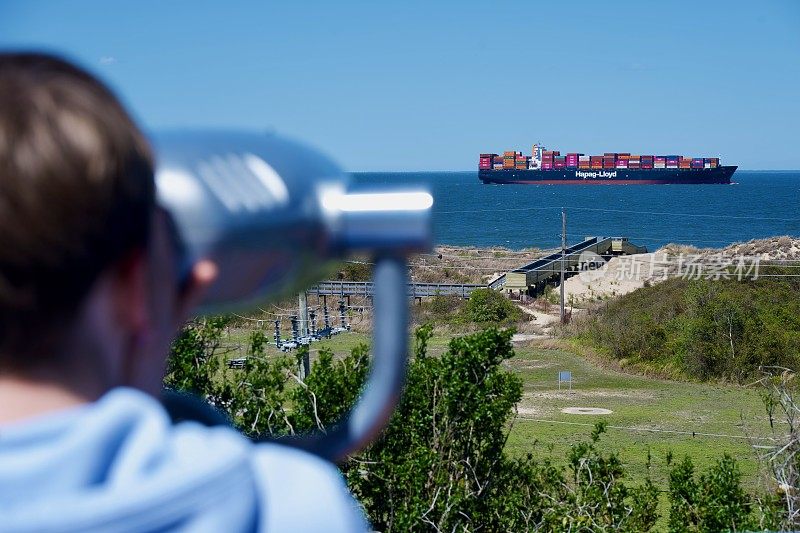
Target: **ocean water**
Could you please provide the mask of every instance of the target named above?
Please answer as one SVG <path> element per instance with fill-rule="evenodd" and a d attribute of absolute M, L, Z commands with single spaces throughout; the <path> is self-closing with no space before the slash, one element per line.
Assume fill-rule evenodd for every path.
<path fill-rule="evenodd" d="M 606 186 L 552 185 L 485 185 L 479 182 L 476 172 L 355 173 L 355 184 L 386 186 L 425 185 L 434 195 L 434 235 L 436 243 L 466 246 L 503 246 L 514 249 L 532 247 L 549 248 L 561 245 L 561 208 L 566 208 L 568 243 L 578 242 L 586 236 L 624 236 L 652 251 L 668 243 L 681 243 L 704 247 L 721 247 L 734 242 L 780 235 L 800 236 L 800 171 L 736 171 L 731 185 L 628 185 Z"/>

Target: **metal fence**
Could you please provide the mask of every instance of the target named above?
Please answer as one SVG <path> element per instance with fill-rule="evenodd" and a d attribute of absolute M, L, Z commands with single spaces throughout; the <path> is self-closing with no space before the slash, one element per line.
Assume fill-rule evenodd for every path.
<path fill-rule="evenodd" d="M 431 297 L 439 295 L 446 296 L 458 296 L 462 298 L 468 298 L 473 291 L 480 288 L 486 288 L 486 285 L 472 284 L 449 284 L 427 283 L 408 283 L 408 296 L 412 298 Z M 307 290 L 307 294 L 342 296 L 356 296 L 371 297 L 374 292 L 374 282 L 323 281 Z"/>

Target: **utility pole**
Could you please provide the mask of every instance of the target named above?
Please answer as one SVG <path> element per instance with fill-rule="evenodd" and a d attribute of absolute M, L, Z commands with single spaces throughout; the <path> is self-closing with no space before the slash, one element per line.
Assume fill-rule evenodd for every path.
<path fill-rule="evenodd" d="M 299 292 L 299 328 L 300 336 L 304 337 L 308 335 L 308 309 L 306 291 Z"/>
<path fill-rule="evenodd" d="M 561 324 L 566 324 L 565 303 L 565 268 L 566 246 L 566 213 L 564 208 L 562 208 L 562 251 L 560 275 L 560 320 Z"/>

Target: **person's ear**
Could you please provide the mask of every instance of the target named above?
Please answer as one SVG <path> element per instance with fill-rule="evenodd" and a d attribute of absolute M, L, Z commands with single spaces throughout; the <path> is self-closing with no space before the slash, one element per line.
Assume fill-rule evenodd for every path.
<path fill-rule="evenodd" d="M 179 296 L 177 307 L 175 329 L 179 329 L 186 320 L 190 317 L 192 312 L 200 302 L 207 291 L 216 280 L 218 273 L 218 267 L 213 261 L 206 259 L 199 261 L 193 265 L 189 278 L 184 288 Z"/>
<path fill-rule="evenodd" d="M 113 308 L 117 322 L 129 332 L 141 335 L 147 333 L 151 326 L 151 322 L 148 310 L 147 259 L 146 252 L 142 249 L 136 249 L 126 254 L 114 267 L 112 288 L 113 300 Z"/>

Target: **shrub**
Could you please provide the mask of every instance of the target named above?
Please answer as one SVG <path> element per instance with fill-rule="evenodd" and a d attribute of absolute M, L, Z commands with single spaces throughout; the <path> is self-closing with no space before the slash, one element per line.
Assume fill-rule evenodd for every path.
<path fill-rule="evenodd" d="M 467 321 L 482 324 L 492 324 L 501 325 L 513 323 L 519 321 L 522 317 L 522 312 L 516 305 L 500 293 L 491 289 L 478 289 L 472 292 L 468 301 L 463 310 L 463 318 Z"/>
<path fill-rule="evenodd" d="M 669 492 L 671 504 L 668 529 L 674 533 L 738 531 L 751 529 L 755 526 L 751 510 L 754 503 L 741 487 L 741 475 L 734 459 L 726 454 L 697 479 L 691 459 L 687 456 L 670 471 Z"/>
<path fill-rule="evenodd" d="M 384 433 L 370 446 L 341 466 L 350 488 L 363 505 L 375 529 L 382 531 L 648 531 L 656 524 L 658 491 L 648 475 L 639 487 L 625 481 L 625 466 L 614 452 L 602 451 L 603 423 L 596 425 L 589 440 L 571 446 L 566 467 L 557 467 L 546 457 L 509 458 L 503 450 L 523 387 L 518 377 L 503 367 L 502 362 L 514 356 L 510 330 L 489 329 L 451 340 L 442 357 L 430 357 L 426 350 L 433 328 L 427 326 L 417 329 L 414 356 L 409 362 L 406 390 Z M 173 347 L 166 384 L 198 393 L 227 410 L 235 425 L 248 435 L 261 437 L 326 428 L 339 419 L 354 402 L 365 379 L 369 355 L 366 345 L 359 346 L 341 360 L 323 349 L 304 382 L 295 374 L 296 362 L 287 357 L 267 358 L 264 352 L 267 338 L 258 331 L 250 337 L 247 368 L 231 371 L 219 363 L 225 354 L 220 341 L 225 319 L 207 319 L 188 326 Z M 671 468 L 669 484 L 669 531 L 695 532 L 735 530 L 771 526 L 786 518 L 779 497 L 757 501 L 741 488 L 741 476 L 734 460 L 725 455 L 711 468 L 697 476 L 689 458 Z"/>
<path fill-rule="evenodd" d="M 747 381 L 757 375 L 760 366 L 781 366 L 797 370 L 800 363 L 800 282 L 793 278 L 761 278 L 754 280 L 697 280 L 673 279 L 629 293 L 600 308 L 575 328 L 591 342 L 615 358 L 657 367 L 676 369 L 685 376 L 702 380 L 723 378 L 738 381 Z"/>
<path fill-rule="evenodd" d="M 372 279 L 372 266 L 366 262 L 362 261 L 348 261 L 341 265 L 338 270 L 338 278 L 345 281 L 355 281 L 359 282 L 364 281 L 368 281 Z"/>
<path fill-rule="evenodd" d="M 437 295 L 429 299 L 425 299 L 418 305 L 413 306 L 412 311 L 415 324 L 431 323 L 442 324 L 447 324 L 456 323 L 461 321 L 461 313 L 466 301 L 459 296 L 451 295 Z"/>

